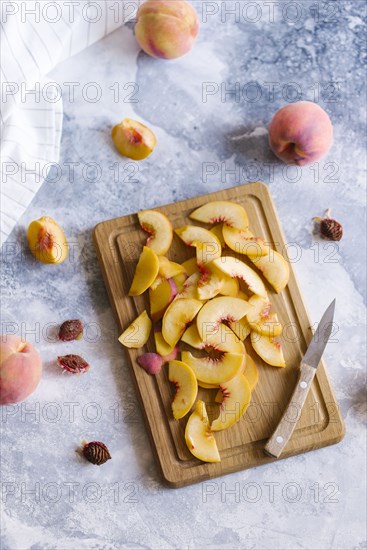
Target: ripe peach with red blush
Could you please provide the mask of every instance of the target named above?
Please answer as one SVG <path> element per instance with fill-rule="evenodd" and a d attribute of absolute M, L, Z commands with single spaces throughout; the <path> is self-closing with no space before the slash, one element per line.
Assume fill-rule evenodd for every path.
<path fill-rule="evenodd" d="M 303 166 L 319 160 L 328 152 L 332 144 L 333 138 L 333 129 L 331 121 L 327 113 L 318 105 L 314 103 L 306 101 L 302 101 L 289 104 L 277 111 L 271 121 L 269 128 L 269 144 L 275 155 L 286 163 L 294 165 Z"/>
<path fill-rule="evenodd" d="M 135 28 L 135 35 L 139 45 L 147 54 L 153 57 L 165 59 L 171 59 L 181 57 L 191 50 L 199 30 L 198 17 L 197 13 L 190 3 L 185 0 L 148 0 L 142 4 L 137 13 Z"/>
<path fill-rule="evenodd" d="M 42 371 L 42 364 L 40 356 L 37 350 L 28 342 L 23 341 L 20 337 L 12 335 L 2 335 L 0 342 L 0 405 L 16 403 L 25 399 L 35 390 L 40 380 Z"/>

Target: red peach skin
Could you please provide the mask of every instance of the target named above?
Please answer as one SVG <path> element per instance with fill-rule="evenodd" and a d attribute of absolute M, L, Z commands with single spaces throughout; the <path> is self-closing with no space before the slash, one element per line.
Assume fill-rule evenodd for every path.
<path fill-rule="evenodd" d="M 2 335 L 0 343 L 0 405 L 16 403 L 25 399 L 35 390 L 40 380 L 42 371 L 42 364 L 40 356 L 38 352 L 30 343 L 22 341 L 20 337 L 12 335 Z"/>
<path fill-rule="evenodd" d="M 158 58 L 169 59 L 180 57 L 190 51 L 197 36 L 199 27 L 197 14 L 194 8 L 185 0 L 148 0 L 141 5 L 138 11 L 135 26 L 135 35 L 139 45 L 148 55 Z"/>
<path fill-rule="evenodd" d="M 330 148 L 333 140 L 333 129 L 332 124 L 328 115 L 320 106 L 314 103 L 306 101 L 302 101 L 290 104 L 278 110 L 272 119 L 269 128 L 269 144 L 276 156 L 288 164 L 303 166 L 309 164 L 318 160 L 326 154 Z"/>

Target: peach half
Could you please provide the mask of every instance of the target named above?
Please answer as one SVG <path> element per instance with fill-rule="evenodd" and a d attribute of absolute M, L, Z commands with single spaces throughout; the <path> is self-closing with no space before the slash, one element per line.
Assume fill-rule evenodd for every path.
<path fill-rule="evenodd" d="M 68 252 L 68 243 L 63 231 L 54 219 L 48 216 L 44 216 L 36 220 L 31 222 L 28 228 L 27 236 L 29 247 L 33 255 L 41 262 L 49 264 L 57 264 L 61 263 L 66 259 Z"/>
<path fill-rule="evenodd" d="M 115 146 L 121 155 L 136 160 L 142 160 L 149 156 L 155 148 L 157 141 L 153 132 L 145 125 L 135 120 L 126 117 L 122 122 L 114 126 L 112 130 L 112 138 Z"/>

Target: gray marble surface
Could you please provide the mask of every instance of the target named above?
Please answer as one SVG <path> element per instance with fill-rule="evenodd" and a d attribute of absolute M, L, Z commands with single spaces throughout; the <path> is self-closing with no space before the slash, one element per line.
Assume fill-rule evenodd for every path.
<path fill-rule="evenodd" d="M 274 3 L 274 19 L 268 2 L 199 3 L 201 32 L 193 52 L 176 62 L 156 61 L 139 52 L 130 25 L 123 28 L 57 68 L 52 77 L 63 86 L 65 114 L 60 169 L 54 169 L 2 250 L 2 332 L 16 331 L 36 344 L 44 360 L 44 373 L 38 389 L 25 404 L 1 408 L 2 549 L 226 548 L 231 549 L 366 549 L 365 388 L 365 144 L 365 2 L 357 0 L 325 3 L 301 1 Z M 117 333 L 91 239 L 93 227 L 100 221 L 257 179 L 269 184 L 288 241 L 297 244 L 298 256 L 294 264 L 312 321 L 317 322 L 326 306 L 337 296 L 338 344 L 328 346 L 325 357 L 346 424 L 346 437 L 340 444 L 279 462 L 179 490 L 165 488 L 160 481 L 123 350 L 116 340 Z M 277 108 L 293 98 L 315 100 L 329 112 L 335 129 L 335 142 L 327 157 L 312 167 L 287 169 L 274 158 L 267 145 L 267 124 Z M 43 266 L 28 255 L 25 234 L 28 222 L 45 214 L 53 216 L 63 227 L 72 246 L 71 258 L 60 266 Z M 158 145 L 152 156 L 138 165 L 118 156 L 112 145 L 109 128 L 127 115 L 146 122 L 157 134 Z M 345 236 L 338 245 L 313 241 L 311 218 L 329 207 L 343 224 Z M 74 450 L 82 439 L 103 439 L 108 445 L 114 458 L 101 468 L 85 464 Z M 87 376 L 64 376 L 55 366 L 55 356 L 77 350 L 93 364 Z M 80 317 L 87 323 L 86 338 L 78 344 L 56 343 L 55 328 L 63 319 Z M 103 93 L 98 103 L 90 103 L 80 90 L 94 81 Z M 69 97 L 66 82 L 78 82 L 74 97 Z M 223 93 L 237 87 L 240 97 Z M 236 15 L 225 13 L 229 7 L 242 10 Z"/>

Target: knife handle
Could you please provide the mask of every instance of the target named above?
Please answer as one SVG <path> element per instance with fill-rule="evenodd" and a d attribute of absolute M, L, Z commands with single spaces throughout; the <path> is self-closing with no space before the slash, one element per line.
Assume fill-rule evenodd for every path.
<path fill-rule="evenodd" d="M 284 448 L 292 435 L 299 418 L 317 369 L 304 363 L 301 363 L 299 378 L 289 403 L 283 414 L 281 419 L 273 434 L 269 439 L 264 449 L 265 453 L 272 457 L 279 458 Z"/>

